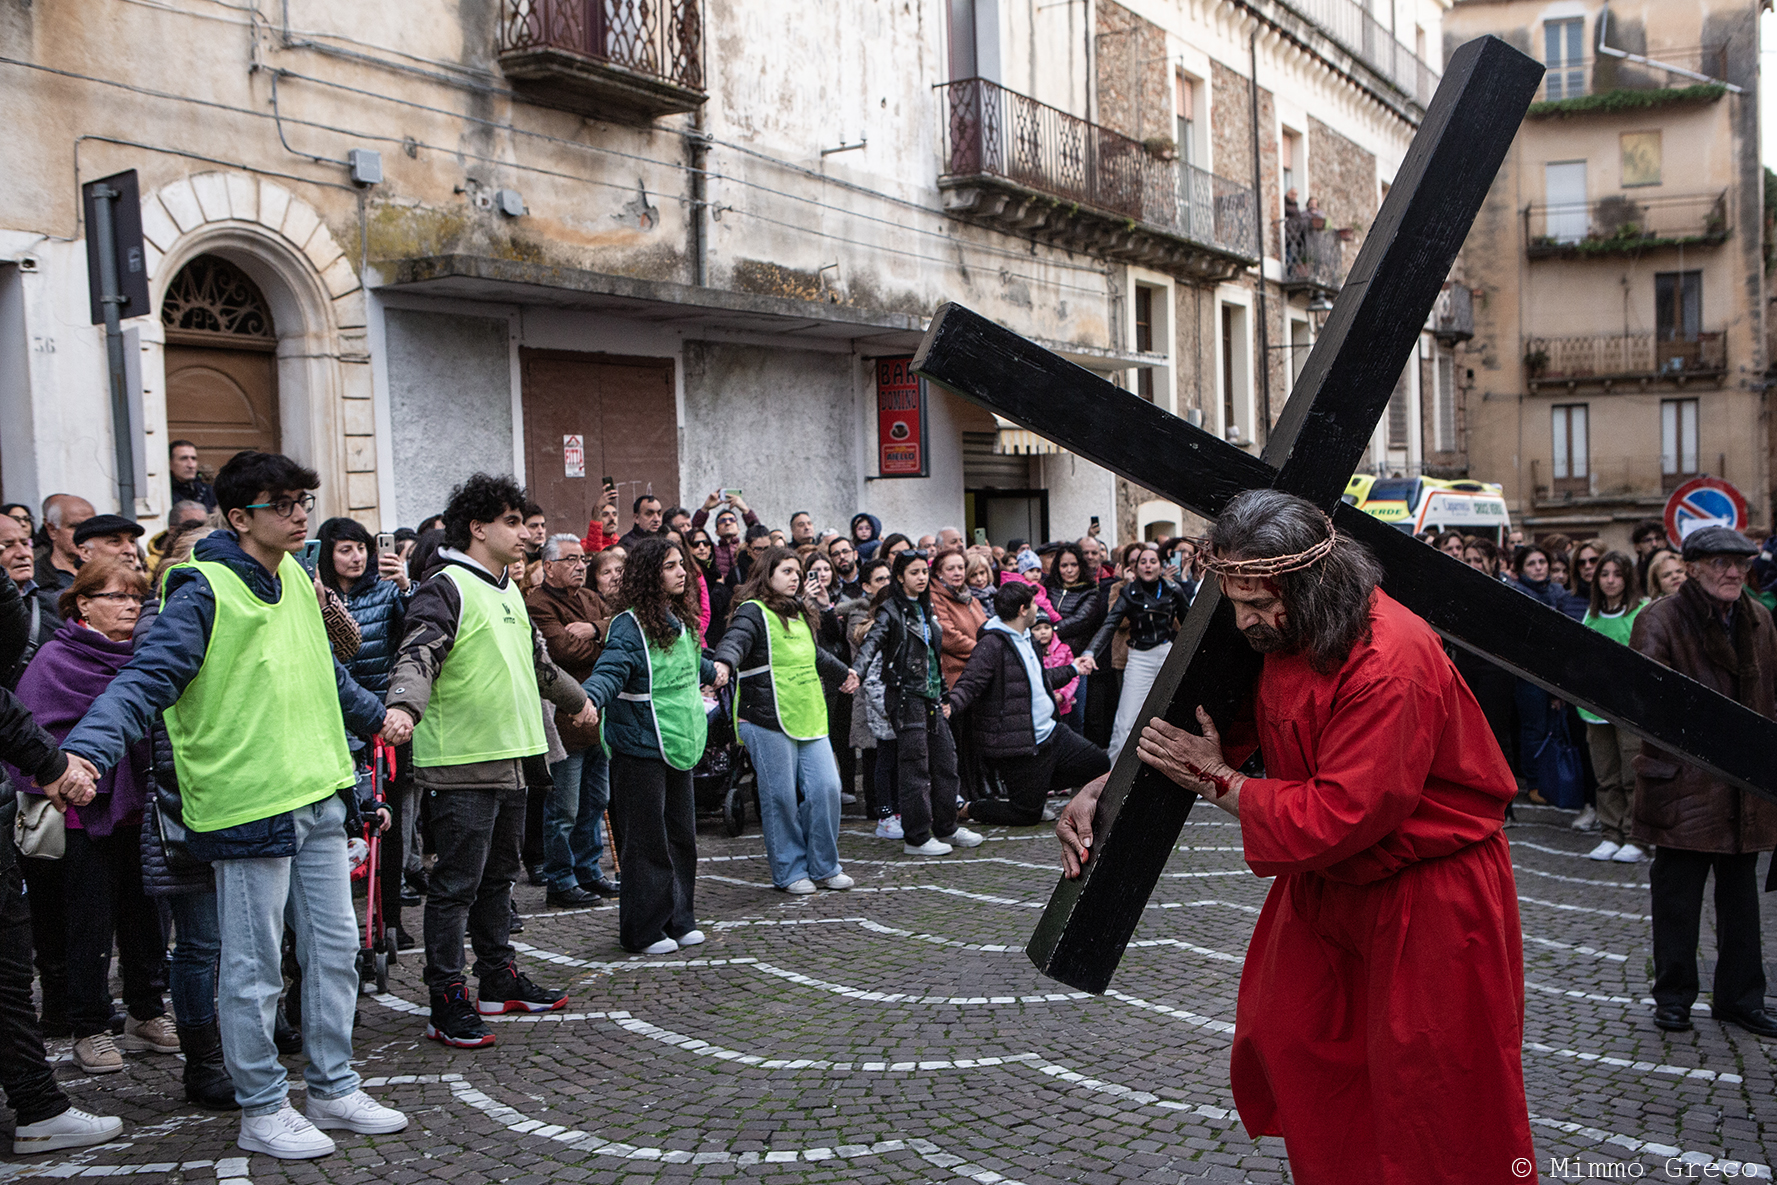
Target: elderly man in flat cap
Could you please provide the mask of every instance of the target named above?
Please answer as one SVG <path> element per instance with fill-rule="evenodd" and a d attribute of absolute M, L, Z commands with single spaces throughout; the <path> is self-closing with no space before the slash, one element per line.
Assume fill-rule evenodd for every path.
<path fill-rule="evenodd" d="M 1632 833 L 1635 842 L 1655 850 L 1650 874 L 1653 924 L 1655 1025 L 1670 1032 L 1691 1029 L 1690 1011 L 1699 991 L 1697 952 L 1705 882 L 1713 869 L 1718 955 L 1713 984 L 1713 1016 L 1763 1037 L 1777 1037 L 1777 1019 L 1766 1012 L 1756 869 L 1759 853 L 1777 848 L 1777 807 L 1645 742 L 1636 760 L 1637 782 Z M 1679 590 L 1644 609 L 1634 625 L 1632 647 L 1766 717 L 1777 718 L 1777 641 L 1771 615 L 1746 586 L 1756 547 L 1746 536 L 1726 526 L 1709 526 L 1690 533 L 1681 549 L 1688 577 Z"/>

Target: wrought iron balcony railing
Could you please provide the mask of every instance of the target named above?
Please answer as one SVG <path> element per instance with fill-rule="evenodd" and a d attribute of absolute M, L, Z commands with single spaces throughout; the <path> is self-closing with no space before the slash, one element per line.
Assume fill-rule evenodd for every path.
<path fill-rule="evenodd" d="M 1717 245 L 1728 238 L 1731 225 L 1728 190 L 1711 193 L 1638 197 L 1633 193 L 1616 194 L 1588 203 L 1528 205 L 1523 212 L 1528 257 L 1533 258 L 1570 258 L 1644 252 L 1650 248 Z"/>
<path fill-rule="evenodd" d="M 1286 4 L 1300 12 L 1348 51 L 1392 84 L 1422 108 L 1428 106 L 1440 80 L 1440 72 L 1423 60 L 1371 14 L 1367 5 L 1351 0 L 1285 0 Z"/>
<path fill-rule="evenodd" d="M 952 192 L 967 190 L 966 205 L 951 204 L 954 210 L 971 216 L 1000 218 L 1008 205 L 1001 201 L 989 212 L 975 191 L 983 179 L 999 179 L 1061 208 L 1034 213 L 1022 202 L 1014 216 L 1056 229 L 1058 217 L 1140 224 L 1129 228 L 1185 241 L 1249 265 L 1259 254 L 1257 205 L 1251 188 L 1170 158 L 1165 148 L 1159 149 L 976 77 L 947 84 L 943 188 Z"/>
<path fill-rule="evenodd" d="M 1434 308 L 1434 336 L 1447 346 L 1470 340 L 1474 337 L 1474 318 L 1473 291 L 1465 284 L 1454 280 L 1445 283 Z"/>
<path fill-rule="evenodd" d="M 1653 382 L 1683 384 L 1690 381 L 1722 378 L 1727 370 L 1724 334 L 1719 331 L 1705 331 L 1662 338 L 1651 332 L 1612 334 L 1526 337 L 1524 344 L 1524 364 L 1527 384 L 1533 393 L 1544 386 L 1649 384 Z"/>
<path fill-rule="evenodd" d="M 1661 65 L 1639 63 L 1608 55 L 1548 64 L 1542 93 L 1538 96 L 1541 101 L 1558 101 L 1617 90 L 1648 90 L 1688 88 L 1727 78 L 1726 46 L 1722 46 L 1656 49 L 1642 55 Z"/>
<path fill-rule="evenodd" d="M 499 58 L 502 71 L 519 87 L 540 100 L 590 114 L 645 118 L 696 109 L 705 99 L 702 0 L 500 0 Z"/>
<path fill-rule="evenodd" d="M 1342 285 L 1345 271 L 1340 231 L 1330 228 L 1315 228 L 1310 217 L 1305 214 L 1284 219 L 1282 225 L 1285 253 L 1283 285 L 1287 290 L 1303 290 L 1318 289 L 1329 294 L 1336 293 Z"/>

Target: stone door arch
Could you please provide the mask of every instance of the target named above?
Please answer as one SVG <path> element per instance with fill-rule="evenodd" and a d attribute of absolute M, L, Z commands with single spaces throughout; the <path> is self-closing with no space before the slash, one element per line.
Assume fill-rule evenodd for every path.
<path fill-rule="evenodd" d="M 278 448 L 320 473 L 316 518 L 347 514 L 378 527 L 375 432 L 363 291 L 356 270 L 318 210 L 283 186 L 239 172 L 211 172 L 188 176 L 145 195 L 142 216 L 154 306 L 164 313 L 170 296 L 180 317 L 194 305 L 178 281 L 194 263 L 209 256 L 239 272 L 259 294 L 268 325 L 258 344 L 271 346 L 260 363 L 270 365 L 275 403 L 253 405 L 251 376 L 213 364 L 207 374 L 191 370 L 189 333 L 222 332 L 210 323 L 167 326 L 158 315 L 146 336 L 143 368 L 151 471 L 150 496 L 155 510 L 165 512 L 168 492 L 164 475 L 169 419 L 169 371 L 203 385 L 202 395 L 220 408 L 235 400 L 233 428 L 248 436 L 257 405 L 259 439 L 274 439 Z M 356 201 L 340 209 L 356 219 Z M 220 435 L 212 449 L 228 447 Z M 254 352 L 235 341 L 237 352 Z"/>

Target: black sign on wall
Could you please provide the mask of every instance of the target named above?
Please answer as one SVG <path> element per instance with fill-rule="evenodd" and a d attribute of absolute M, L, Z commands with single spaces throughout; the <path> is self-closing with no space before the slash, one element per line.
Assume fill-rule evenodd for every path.
<path fill-rule="evenodd" d="M 93 325 L 104 321 L 100 272 L 100 251 L 111 251 L 115 256 L 120 294 L 126 301 L 118 309 L 120 319 L 147 315 L 151 311 L 141 219 L 139 192 L 136 170 L 129 170 L 83 185 L 82 191 L 86 238 L 91 318 Z M 97 186 L 107 186 L 121 195 L 112 201 L 113 243 L 100 244 L 98 238 L 94 191 Z"/>

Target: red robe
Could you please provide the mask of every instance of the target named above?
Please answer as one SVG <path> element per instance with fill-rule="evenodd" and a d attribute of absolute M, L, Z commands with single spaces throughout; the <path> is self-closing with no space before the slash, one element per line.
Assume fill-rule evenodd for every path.
<path fill-rule="evenodd" d="M 1524 1006 L 1522 950 L 1514 877 L 1501 825 L 1516 783 L 1476 700 L 1425 623 L 1378 590 L 1371 604 L 1372 634 L 1333 675 L 1316 674 L 1303 655 L 1267 654 L 1256 693 L 1254 720 L 1268 778 L 1246 779 L 1239 802 L 1245 860 L 1257 875 L 1276 877 L 1251 941 L 1240 985 L 1231 1069 L 1233 1095 L 1248 1134 L 1282 1134 L 1298 1185 L 1521 1181 L 1512 1160 L 1534 1158 L 1521 1065 Z"/>

